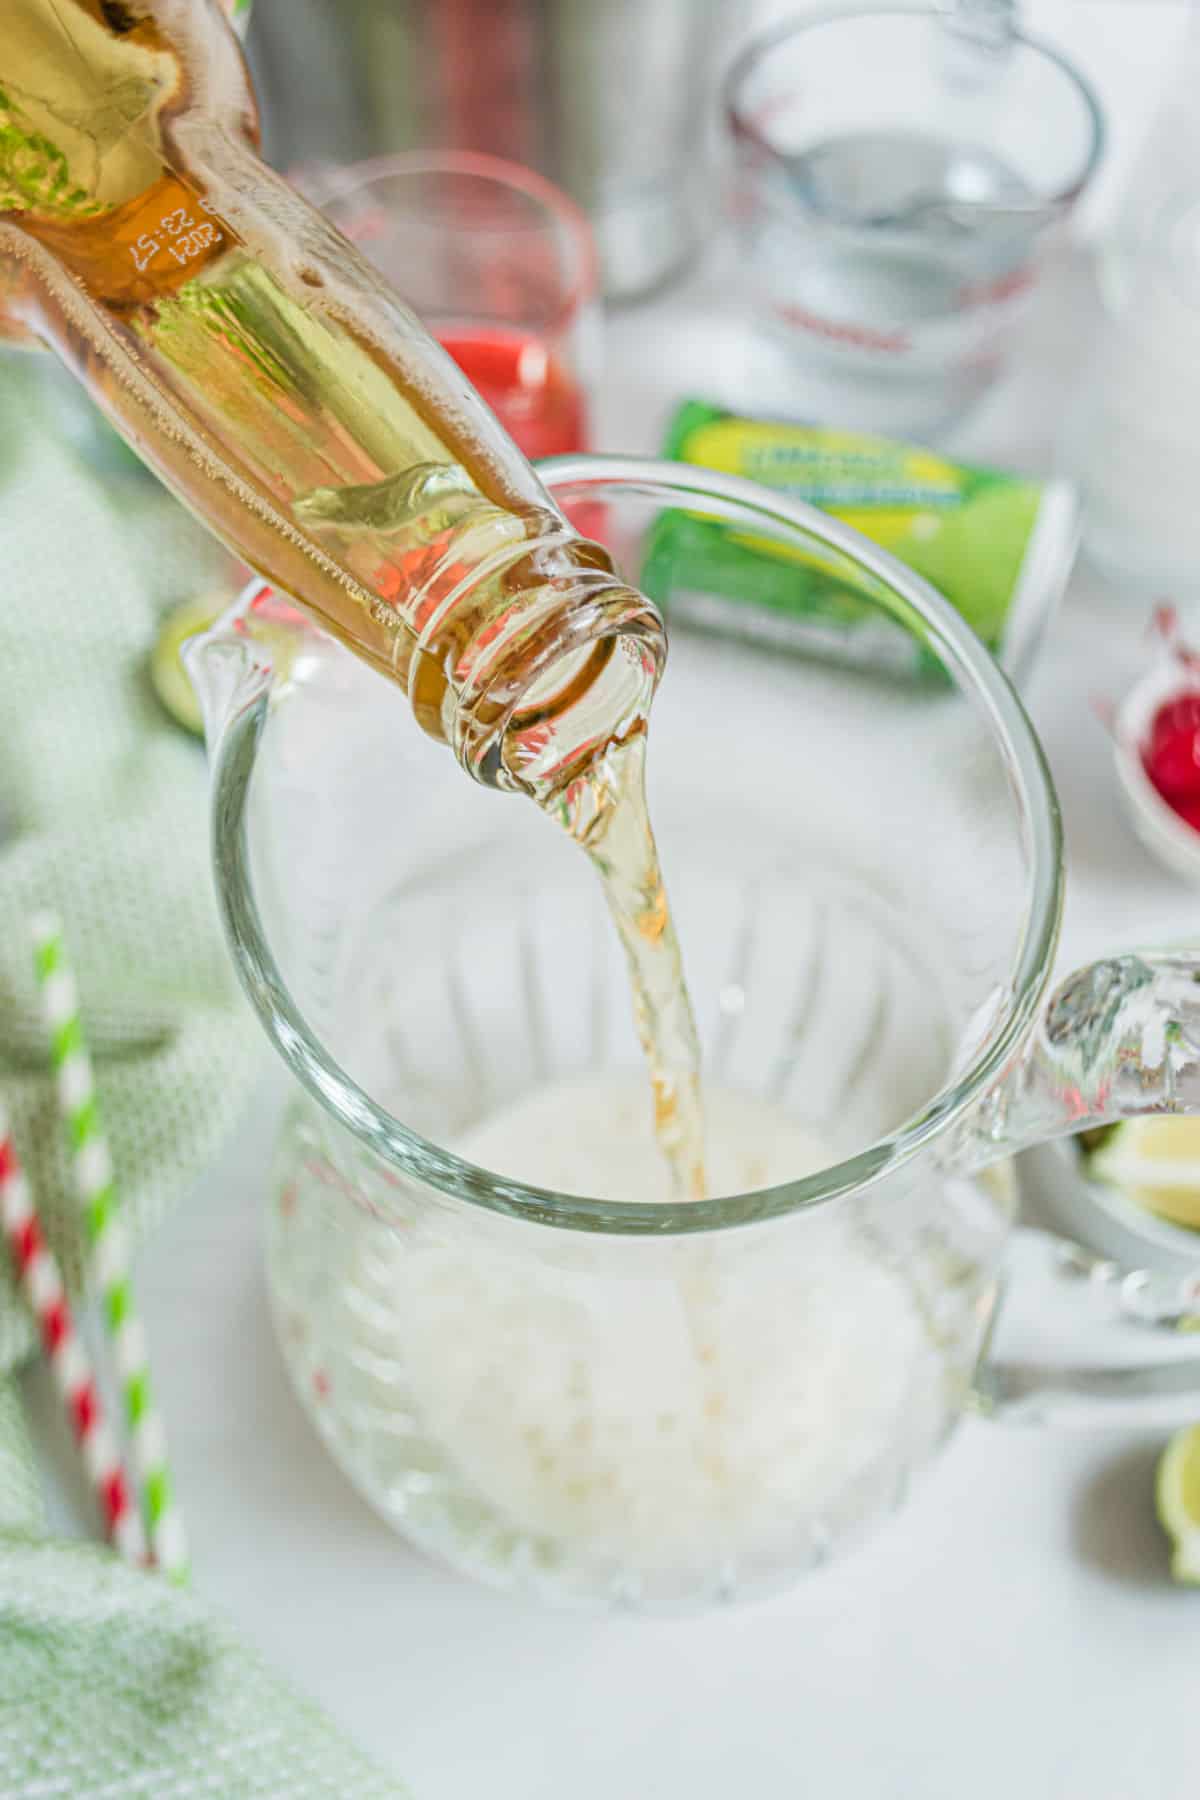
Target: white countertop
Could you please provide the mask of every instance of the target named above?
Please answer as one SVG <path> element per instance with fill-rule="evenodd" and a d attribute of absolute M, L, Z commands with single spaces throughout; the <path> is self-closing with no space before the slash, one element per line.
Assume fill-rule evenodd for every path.
<path fill-rule="evenodd" d="M 968 1423 L 902 1513 L 852 1555 L 772 1602 L 675 1623 L 554 1614 L 474 1586 L 422 1559 L 372 1514 L 331 1463 L 292 1395 L 269 1329 L 259 1253 L 259 1215 L 281 1083 L 272 1082 L 213 1170 L 144 1253 L 137 1278 L 201 1587 L 274 1662 L 410 1783 L 417 1800 L 611 1800 L 611 1796 L 839 1800 L 1156 1800 L 1193 1790 L 1200 1759 L 1200 1595 L 1172 1588 L 1151 1499 L 1161 1431 L 1060 1433 Z M 1145 612 L 1079 572 L 1028 694 L 1058 782 L 1066 820 L 1069 874 L 1064 959 L 1072 962 L 1122 943 L 1189 933 L 1200 899 L 1150 863 L 1121 816 L 1095 699 L 1119 694 L 1136 670 Z M 602 443 L 650 451 L 669 404 L 683 392 L 709 393 L 714 341 L 702 331 L 710 289 L 702 278 L 610 323 Z M 1043 467 L 1087 307 L 1077 270 L 1064 268 L 1026 367 L 954 443 L 960 451 Z M 52 1407 L 39 1405 L 45 1437 L 67 1466 Z M 1113 13 L 1113 0 L 1078 0 L 1077 15 Z M 1053 29 L 1065 10 L 1060 0 L 1032 10 Z M 1133 13 L 1178 12 L 1146 0 Z"/>

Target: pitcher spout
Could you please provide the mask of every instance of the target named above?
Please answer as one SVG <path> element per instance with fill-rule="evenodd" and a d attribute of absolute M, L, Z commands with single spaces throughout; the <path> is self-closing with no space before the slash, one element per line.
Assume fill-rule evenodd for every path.
<path fill-rule="evenodd" d="M 256 577 L 210 628 L 185 642 L 180 654 L 201 709 L 207 748 L 211 757 L 233 720 L 293 673 L 300 648 L 314 633 L 302 615 L 267 584 Z"/>

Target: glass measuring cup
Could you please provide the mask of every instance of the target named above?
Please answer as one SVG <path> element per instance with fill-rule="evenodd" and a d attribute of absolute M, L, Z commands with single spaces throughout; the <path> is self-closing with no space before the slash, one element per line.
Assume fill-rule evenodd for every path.
<path fill-rule="evenodd" d="M 614 1070 L 644 1082 L 619 955 L 584 858 L 528 803 L 478 789 L 416 732 L 385 681 L 256 585 L 190 653 L 213 751 L 215 872 L 232 951 L 258 1015 L 297 1080 L 268 1211 L 268 1266 L 279 1339 L 298 1391 L 335 1457 L 378 1509 L 417 1542 L 478 1577 L 564 1599 L 651 1607 L 705 1603 L 786 1582 L 896 1504 L 969 1406 L 1040 1405 L 1048 1415 L 1097 1404 L 1094 1371 L 1003 1369 L 985 1359 L 1013 1212 L 1003 1159 L 1020 1146 L 1126 1113 L 1200 1105 L 1200 964 L 1182 956 L 1122 956 L 1075 973 L 1048 998 L 1059 917 L 1061 858 L 1055 797 L 1037 741 L 1013 690 L 956 613 L 918 578 L 836 521 L 744 481 L 667 463 L 581 457 L 544 465 L 559 504 L 588 508 L 625 574 L 635 580 L 663 513 L 688 507 L 736 533 L 751 587 L 755 553 L 817 565 L 886 632 L 915 632 L 941 677 L 906 684 L 694 634 L 677 634 L 650 725 L 650 793 L 711 1082 L 761 1102 L 826 1145 L 825 1166 L 770 1185 L 686 1205 L 551 1191 L 459 1152 L 475 1127 L 558 1082 Z M 1126 1377 L 1126 1393 L 1156 1390 L 1153 1367 Z"/>
<path fill-rule="evenodd" d="M 935 429 L 973 403 L 1000 371 L 1024 312 L 1050 227 L 1063 220 L 1095 170 L 1104 138 L 1100 109 L 1087 83 L 1057 51 L 1014 30 L 1007 16 L 961 9 L 927 6 L 804 15 L 755 39 L 734 62 L 724 93 L 734 160 L 733 220 L 743 279 L 792 401 L 835 423 L 908 431 Z"/>

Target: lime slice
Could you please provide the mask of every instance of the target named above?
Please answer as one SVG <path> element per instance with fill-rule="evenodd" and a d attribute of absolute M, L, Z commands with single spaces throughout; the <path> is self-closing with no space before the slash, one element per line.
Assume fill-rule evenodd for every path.
<path fill-rule="evenodd" d="M 1180 1582 L 1200 1585 L 1200 1424 L 1181 1429 L 1172 1437 L 1158 1464 L 1156 1492 L 1158 1518 L 1173 1545 L 1172 1574 Z"/>
<path fill-rule="evenodd" d="M 1088 1160 L 1089 1173 L 1121 1188 L 1130 1200 L 1173 1223 L 1200 1230 L 1200 1116 L 1162 1115 L 1127 1121 L 1111 1131 Z"/>
<path fill-rule="evenodd" d="M 175 722 L 196 735 L 203 735 L 203 719 L 198 699 L 180 657 L 181 646 L 190 638 L 207 629 L 229 604 L 229 596 L 221 592 L 192 598 L 177 605 L 163 620 L 150 658 L 150 676 L 157 697 Z"/>

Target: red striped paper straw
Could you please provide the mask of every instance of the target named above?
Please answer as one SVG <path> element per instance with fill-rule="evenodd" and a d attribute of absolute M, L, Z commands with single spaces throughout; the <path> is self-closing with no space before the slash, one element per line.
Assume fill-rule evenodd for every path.
<path fill-rule="evenodd" d="M 187 1581 L 188 1569 L 187 1543 L 168 1460 L 165 1431 L 154 1398 L 145 1337 L 138 1315 L 131 1277 L 129 1244 L 78 1004 L 77 989 L 57 920 L 41 913 L 32 922 L 36 971 L 50 1043 L 60 1109 L 71 1154 L 72 1171 L 91 1247 L 93 1270 L 100 1291 L 101 1313 L 127 1430 L 130 1467 L 138 1486 L 141 1509 L 155 1563 L 174 1580 Z"/>
<path fill-rule="evenodd" d="M 101 1506 L 109 1539 L 122 1556 L 133 1563 L 146 1563 L 148 1553 L 142 1524 L 114 1439 L 103 1413 L 99 1392 L 85 1347 L 76 1329 L 57 1260 L 46 1243 L 12 1137 L 7 1114 L 0 1103 L 0 1218 L 20 1281 L 39 1328 L 46 1354 L 90 1479 Z"/>

